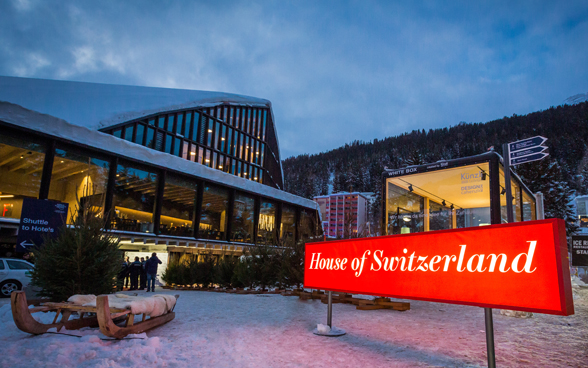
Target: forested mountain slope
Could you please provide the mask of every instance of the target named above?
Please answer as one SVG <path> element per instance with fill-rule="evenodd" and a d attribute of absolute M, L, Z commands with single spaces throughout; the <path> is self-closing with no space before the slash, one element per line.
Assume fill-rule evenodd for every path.
<path fill-rule="evenodd" d="M 463 157 L 483 153 L 493 147 L 502 155 L 501 144 L 537 135 L 547 137 L 550 156 L 544 164 L 534 163 L 521 165 L 518 171 L 532 190 L 546 192 L 548 184 L 540 182 L 541 175 L 537 175 L 537 170 L 549 170 L 550 177 L 543 176 L 544 180 L 550 179 L 557 189 L 562 184 L 569 198 L 575 189 L 577 194 L 588 194 L 588 101 L 577 104 L 560 106 L 522 116 L 515 115 L 484 123 L 462 123 L 448 128 L 426 130 L 417 130 L 397 136 L 366 142 L 357 141 L 331 151 L 312 155 L 301 155 L 283 160 L 285 190 L 307 198 L 328 193 L 330 187 L 333 192 L 348 190 L 381 193 L 381 175 L 385 168 L 395 168 Z M 371 211 L 378 213 L 378 205 Z"/>

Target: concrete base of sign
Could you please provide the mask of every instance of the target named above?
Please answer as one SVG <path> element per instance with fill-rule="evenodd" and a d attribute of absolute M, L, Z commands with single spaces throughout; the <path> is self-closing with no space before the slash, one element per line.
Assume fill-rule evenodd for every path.
<path fill-rule="evenodd" d="M 343 335 L 347 333 L 343 330 L 335 327 L 331 327 L 330 331 L 328 332 L 323 333 L 318 331 L 318 327 L 313 330 L 313 332 L 315 335 L 324 336 L 335 337 Z"/>

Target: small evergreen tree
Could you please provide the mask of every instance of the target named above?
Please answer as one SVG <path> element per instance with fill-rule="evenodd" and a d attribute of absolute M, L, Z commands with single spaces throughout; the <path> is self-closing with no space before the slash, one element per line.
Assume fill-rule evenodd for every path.
<path fill-rule="evenodd" d="M 304 241 L 299 241 L 288 247 L 284 247 L 281 256 L 281 262 L 279 274 L 280 283 L 287 287 L 296 286 L 298 289 L 304 283 L 304 265 L 305 243 Z"/>
<path fill-rule="evenodd" d="M 236 287 L 247 287 L 252 288 L 254 284 L 254 280 L 253 269 L 251 266 L 252 262 L 252 258 L 250 254 L 245 250 L 243 254 L 237 261 L 232 278 L 232 284 Z"/>
<path fill-rule="evenodd" d="M 217 263 L 215 267 L 215 281 L 219 286 L 224 287 L 231 287 L 233 282 L 233 276 L 235 272 L 235 268 L 237 263 L 237 259 L 231 255 L 227 255 L 225 256 L 221 256 L 221 259 Z"/>
<path fill-rule="evenodd" d="M 75 213 L 72 217 L 72 226 L 64 225 L 55 239 L 46 239 L 44 246 L 35 251 L 36 264 L 32 274 L 32 284 L 41 288 L 39 294 L 55 301 L 63 301 L 75 294 L 107 294 L 112 293 L 117 283 L 117 275 L 121 268 L 122 254 L 119 249 L 118 240 L 103 232 L 104 221 L 99 215 L 98 206 L 93 205 L 92 200 L 86 200 L 82 205 L 78 199 Z M 95 198 L 101 203 L 101 198 L 92 195 L 93 190 L 86 190 L 85 197 L 90 199 Z"/>
<path fill-rule="evenodd" d="M 557 161 L 553 159 L 546 159 L 518 166 L 516 170 L 521 177 L 523 181 L 533 193 L 540 192 L 544 194 L 544 210 L 545 218 L 560 218 L 566 221 L 566 234 L 569 236 L 578 230 L 575 214 L 571 203 L 573 194 L 568 185 L 563 179 L 561 169 Z"/>

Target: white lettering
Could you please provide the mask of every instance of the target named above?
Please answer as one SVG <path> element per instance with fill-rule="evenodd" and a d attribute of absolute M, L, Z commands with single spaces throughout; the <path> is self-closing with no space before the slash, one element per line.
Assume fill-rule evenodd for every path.
<path fill-rule="evenodd" d="M 513 261 L 511 266 L 513 271 L 517 273 L 521 273 L 523 270 L 527 273 L 531 273 L 535 271 L 536 267 L 532 270 L 530 269 L 531 267 L 532 260 L 537 241 L 528 241 L 528 243 L 530 243 L 529 249 L 527 253 L 522 253 L 516 256 Z M 518 265 L 519 261 L 522 256 L 525 256 L 526 258 L 525 266 L 520 270 L 518 270 Z"/>

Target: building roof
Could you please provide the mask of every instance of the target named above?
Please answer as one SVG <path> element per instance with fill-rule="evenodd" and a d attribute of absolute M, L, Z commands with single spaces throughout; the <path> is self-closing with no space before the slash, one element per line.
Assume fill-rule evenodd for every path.
<path fill-rule="evenodd" d="M 369 193 L 367 192 L 336 192 L 338 193 L 334 193 L 326 195 L 317 196 L 313 197 L 314 200 L 324 198 L 329 198 L 334 196 L 353 195 L 358 195 L 364 197 L 366 200 L 367 198 L 366 193 Z"/>
<path fill-rule="evenodd" d="M 177 110 L 186 108 L 214 106 L 225 103 L 270 108 L 272 104 L 269 100 L 229 93 L 192 90 L 148 87 L 40 79 L 0 76 L 0 100 L 19 105 L 25 108 L 62 119 L 74 125 L 85 127 L 94 130 L 100 129 L 159 112 Z"/>

